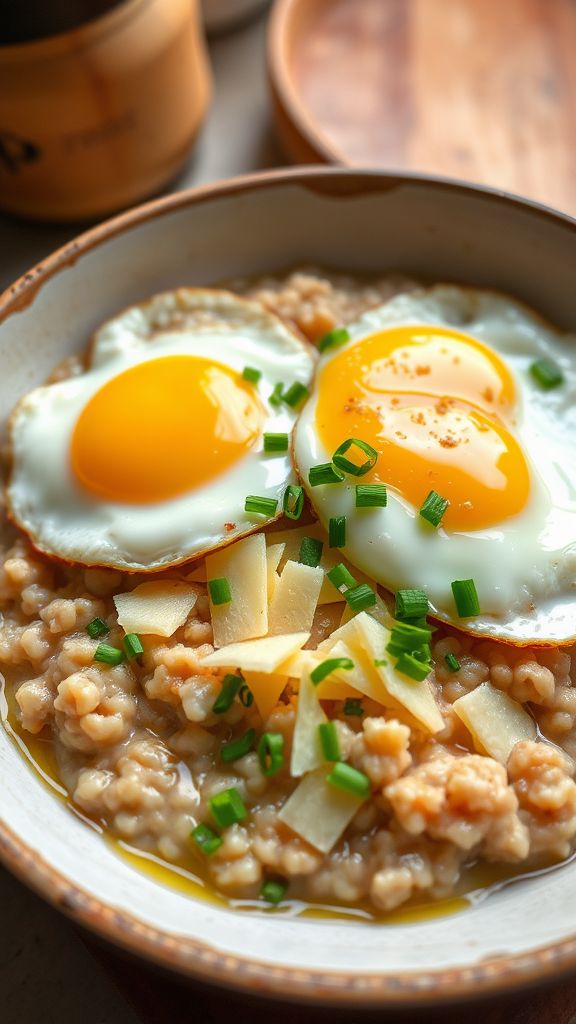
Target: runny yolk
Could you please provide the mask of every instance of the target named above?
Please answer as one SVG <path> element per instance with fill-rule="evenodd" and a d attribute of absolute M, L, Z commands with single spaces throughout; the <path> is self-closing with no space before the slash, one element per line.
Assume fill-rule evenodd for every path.
<path fill-rule="evenodd" d="M 332 453 L 346 438 L 355 437 L 367 442 L 380 454 L 374 469 L 361 481 L 386 483 L 418 509 L 431 489 L 451 501 L 441 525 L 453 530 L 470 531 L 494 526 L 522 511 L 530 494 L 530 473 L 522 450 L 512 432 L 517 403 L 515 384 L 507 367 L 493 351 L 467 335 L 443 326 L 417 326 L 395 327 L 374 334 L 342 350 L 328 362 L 319 375 L 316 428 L 323 445 Z"/>
<path fill-rule="evenodd" d="M 83 487 L 99 497 L 123 503 L 142 504 L 164 501 L 202 487 L 239 461 L 260 437 L 265 411 L 253 388 L 245 383 L 240 374 L 213 360 L 197 356 L 180 355 L 157 358 L 138 364 L 108 381 L 86 404 L 76 423 L 71 442 L 71 461 L 74 474 Z"/>

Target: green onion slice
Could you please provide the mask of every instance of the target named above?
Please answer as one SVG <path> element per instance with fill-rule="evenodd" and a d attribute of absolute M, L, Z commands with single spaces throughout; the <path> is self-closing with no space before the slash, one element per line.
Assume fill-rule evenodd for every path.
<path fill-rule="evenodd" d="M 321 559 L 323 548 L 323 542 L 316 538 L 304 537 L 301 543 L 299 555 L 299 562 L 308 566 L 317 567 Z"/>
<path fill-rule="evenodd" d="M 243 379 L 251 383 L 256 384 L 258 383 L 262 376 L 262 372 L 255 368 L 249 366 L 245 366 L 243 370 L 242 375 Z"/>
<path fill-rule="evenodd" d="M 357 581 L 352 575 L 343 563 L 339 563 L 327 572 L 327 576 L 331 583 L 339 590 L 341 587 L 352 588 L 357 585 Z"/>
<path fill-rule="evenodd" d="M 433 526 L 438 527 L 443 517 L 449 506 L 450 502 L 432 489 L 427 496 L 419 511 L 419 515 Z"/>
<path fill-rule="evenodd" d="M 378 659 L 374 659 L 374 666 L 377 667 L 384 667 L 388 665 L 388 659 L 384 658 L 376 658 Z"/>
<path fill-rule="evenodd" d="M 254 696 L 247 683 L 243 683 L 239 690 L 238 695 L 240 702 L 243 706 L 247 708 L 252 706 L 254 702 Z"/>
<path fill-rule="evenodd" d="M 412 588 L 410 589 L 401 589 L 397 591 L 395 599 L 395 617 L 399 619 L 418 619 L 427 615 L 429 608 L 428 598 L 424 592 L 419 589 Z"/>
<path fill-rule="evenodd" d="M 258 758 L 263 774 L 267 777 L 272 776 L 283 768 L 284 760 L 283 750 L 284 748 L 284 736 L 280 733 L 275 733 L 267 732 L 262 734 L 257 748 Z"/>
<path fill-rule="evenodd" d="M 266 516 L 274 516 L 277 510 L 278 500 L 262 496 L 248 495 L 245 500 L 245 511 L 249 513 L 254 513 Z"/>
<path fill-rule="evenodd" d="M 403 651 L 412 652 L 419 647 L 429 642 L 433 632 L 429 629 L 413 625 L 412 623 L 407 622 L 405 623 L 397 623 L 392 629 L 391 634 L 390 643 L 398 647 Z"/>
<path fill-rule="evenodd" d="M 295 382 L 287 391 L 282 394 L 282 401 L 289 406 L 294 409 L 298 408 L 309 396 L 309 391 L 306 386 L 299 382 Z"/>
<path fill-rule="evenodd" d="M 401 673 L 417 681 L 421 681 L 425 679 L 430 672 L 430 664 L 421 661 L 411 654 L 404 652 L 401 655 L 396 664 L 396 670 Z"/>
<path fill-rule="evenodd" d="M 461 618 L 475 616 L 480 613 L 480 606 L 476 587 L 473 579 L 457 580 L 452 582 L 451 586 L 456 607 L 457 613 Z"/>
<path fill-rule="evenodd" d="M 141 656 L 144 652 L 144 648 L 140 638 L 137 633 L 130 633 L 125 635 L 123 642 L 123 646 L 128 660 L 133 660 Z"/>
<path fill-rule="evenodd" d="M 221 690 L 212 707 L 212 712 L 216 714 L 223 714 L 229 710 L 244 684 L 242 676 L 231 674 L 225 674 L 222 684 Z"/>
<path fill-rule="evenodd" d="M 191 832 L 192 837 L 200 848 L 207 856 L 211 856 L 222 845 L 223 841 L 210 827 L 204 824 L 199 824 Z"/>
<path fill-rule="evenodd" d="M 232 598 L 230 586 L 227 578 L 223 577 L 213 579 L 208 581 L 208 588 L 211 601 L 213 605 L 223 605 L 231 602 Z"/>
<path fill-rule="evenodd" d="M 340 548 L 345 546 L 346 542 L 346 516 L 330 517 L 329 524 L 329 544 L 330 548 Z"/>
<path fill-rule="evenodd" d="M 461 667 L 461 663 L 453 653 L 450 652 L 445 655 L 445 660 L 446 664 L 451 671 L 455 672 L 459 671 Z"/>
<path fill-rule="evenodd" d="M 366 507 L 386 507 L 387 503 L 387 487 L 383 484 L 356 484 L 356 499 L 355 503 L 357 508 Z"/>
<path fill-rule="evenodd" d="M 279 407 L 282 401 L 283 383 L 279 382 L 280 383 L 276 383 L 271 394 L 270 395 L 268 400 L 270 404 L 275 407 Z"/>
<path fill-rule="evenodd" d="M 98 638 L 106 635 L 110 632 L 110 628 L 101 617 L 96 617 L 87 624 L 85 628 L 88 635 L 92 638 Z"/>
<path fill-rule="evenodd" d="M 235 761 L 249 753 L 253 748 L 256 734 L 254 729 L 249 729 L 243 736 L 222 746 L 220 752 L 221 760 L 225 763 L 230 763 Z"/>
<path fill-rule="evenodd" d="M 341 753 L 337 727 L 333 721 L 323 723 L 319 724 L 318 731 L 320 743 L 325 760 L 332 762 L 337 762 L 341 760 Z"/>
<path fill-rule="evenodd" d="M 332 458 L 334 465 L 343 471 L 355 476 L 363 476 L 373 468 L 378 458 L 378 452 L 367 443 L 357 438 L 349 438 L 340 445 L 336 450 Z M 362 454 L 366 456 L 365 460 L 359 464 L 346 458 L 346 453 L 352 448 L 358 449 Z"/>
<path fill-rule="evenodd" d="M 313 684 L 317 685 L 333 672 L 339 669 L 348 671 L 354 669 L 354 662 L 349 658 L 345 657 L 327 659 L 316 666 L 310 674 L 310 678 Z"/>
<path fill-rule="evenodd" d="M 318 349 L 321 354 L 332 348 L 338 347 L 346 343 L 350 340 L 350 336 L 349 331 L 345 328 L 339 327 L 341 328 L 335 328 L 327 332 L 318 342 Z"/>
<path fill-rule="evenodd" d="M 110 666 L 114 666 L 118 665 L 124 661 L 125 656 L 122 650 L 113 646 L 102 643 L 99 644 L 94 653 L 94 660 L 106 664 Z"/>
<path fill-rule="evenodd" d="M 356 613 L 366 609 L 372 607 L 376 604 L 376 594 L 368 584 L 364 583 L 349 589 L 344 592 L 345 599 L 351 609 Z"/>
<path fill-rule="evenodd" d="M 272 433 L 268 432 L 263 434 L 263 448 L 265 453 L 284 453 L 288 451 L 289 443 L 289 437 L 288 433 Z"/>
<path fill-rule="evenodd" d="M 267 880 L 262 886 L 260 893 L 262 899 L 276 906 L 284 900 L 288 887 L 286 882 L 278 880 Z"/>
<path fill-rule="evenodd" d="M 345 478 L 344 474 L 339 471 L 332 463 L 320 464 L 310 468 L 309 473 L 309 482 L 312 487 L 321 485 L 341 483 Z"/>
<path fill-rule="evenodd" d="M 217 794 L 209 800 L 209 805 L 214 819 L 220 828 L 226 828 L 245 819 L 249 815 L 241 795 L 234 786 Z"/>
<path fill-rule="evenodd" d="M 344 702 L 342 711 L 344 715 L 354 717 L 362 716 L 364 712 L 361 699 L 357 698 L 347 698 Z"/>
<path fill-rule="evenodd" d="M 563 374 L 559 366 L 551 360 L 544 358 L 532 362 L 529 369 L 531 375 L 537 384 L 544 390 L 549 390 L 562 384 L 564 380 Z"/>
<path fill-rule="evenodd" d="M 283 511 L 285 516 L 292 520 L 298 520 L 301 516 L 304 505 L 304 490 L 302 486 L 294 485 L 288 485 L 284 493 L 283 502 Z"/>
<path fill-rule="evenodd" d="M 329 784 L 341 789 L 345 790 L 359 797 L 366 799 L 370 796 L 371 790 L 370 778 L 362 772 L 343 762 L 337 762 L 333 767 L 326 780 Z"/>

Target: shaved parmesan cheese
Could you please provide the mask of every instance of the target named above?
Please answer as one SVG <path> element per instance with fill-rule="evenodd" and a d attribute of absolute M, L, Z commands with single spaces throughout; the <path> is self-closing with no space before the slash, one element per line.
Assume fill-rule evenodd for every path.
<path fill-rule="evenodd" d="M 309 637 L 309 632 L 300 632 L 295 634 L 267 637 L 231 644 L 213 652 L 202 659 L 202 664 L 214 667 L 233 668 L 239 668 L 243 670 L 266 673 L 274 673 L 278 670 L 282 672 L 281 665 L 297 650 L 303 647 Z"/>
<path fill-rule="evenodd" d="M 352 574 L 358 579 L 359 573 L 343 557 L 339 549 L 330 549 L 327 535 L 320 523 L 316 522 L 289 530 L 268 533 L 268 540 L 271 544 L 280 542 L 286 544 L 280 567 L 281 572 L 288 560 L 298 561 L 301 543 L 304 537 L 310 537 L 323 541 L 323 546 L 320 567 L 324 572 L 321 588 L 317 604 L 329 604 L 344 601 L 344 597 L 327 578 L 325 573 L 339 563 L 343 562 Z"/>
<path fill-rule="evenodd" d="M 319 700 L 345 700 L 349 698 L 357 698 L 361 696 L 360 692 L 349 685 L 336 679 L 332 675 L 317 685 L 316 689 Z"/>
<path fill-rule="evenodd" d="M 284 674 L 244 671 L 243 675 L 254 697 L 255 702 L 264 723 L 278 702 L 278 701 L 288 681 L 288 675 Z"/>
<path fill-rule="evenodd" d="M 294 731 L 290 770 L 292 776 L 300 776 L 320 766 L 325 762 L 318 734 L 318 726 L 328 720 L 321 707 L 313 684 L 308 671 L 302 676 L 299 692 L 297 713 Z"/>
<path fill-rule="evenodd" d="M 208 581 L 223 577 L 227 579 L 231 593 L 231 601 L 221 605 L 210 604 L 215 647 L 219 647 L 265 635 L 268 630 L 267 564 L 265 539 L 263 534 L 253 534 L 227 547 L 206 556 L 206 575 Z"/>
<path fill-rule="evenodd" d="M 318 646 L 318 650 L 322 652 L 327 656 L 326 652 L 330 651 L 337 642 L 341 641 L 349 645 L 351 644 L 358 643 L 358 632 L 356 624 L 356 617 L 353 617 L 337 628 L 323 641 Z"/>
<path fill-rule="evenodd" d="M 367 696 L 385 706 L 390 704 L 389 698 L 376 669 L 368 656 L 358 645 L 350 647 L 339 639 L 329 653 L 329 658 L 350 658 L 355 665 L 352 670 L 336 669 L 333 674 L 337 680 L 348 685 L 361 694 Z"/>
<path fill-rule="evenodd" d="M 318 567 L 313 567 L 288 560 L 276 584 L 269 609 L 269 633 L 272 635 L 311 630 L 313 620 L 324 575 L 323 570 Z"/>
<path fill-rule="evenodd" d="M 435 733 L 443 729 L 444 722 L 431 688 L 427 680 L 419 681 L 413 680 L 397 672 L 393 665 L 393 659 L 389 658 L 387 664 L 377 667 L 376 670 L 388 694 L 401 705 L 422 725 L 430 732 Z M 364 612 L 354 618 L 362 647 L 372 662 L 387 657 L 385 649 L 391 635 L 387 629 Z"/>
<path fill-rule="evenodd" d="M 476 748 L 482 753 L 486 753 L 502 763 L 506 763 L 515 744 L 520 741 L 536 739 L 537 731 L 535 722 L 519 703 L 486 681 L 472 691 L 457 699 L 453 705 L 453 709 L 472 735 Z"/>
<path fill-rule="evenodd" d="M 324 853 L 328 853 L 340 837 L 364 801 L 362 798 L 333 786 L 326 782 L 326 767 L 305 776 L 281 809 L 278 816 L 280 820 L 314 847 Z"/>
<path fill-rule="evenodd" d="M 267 579 L 268 603 L 272 599 L 278 578 L 277 570 L 284 551 L 285 545 L 281 543 L 271 545 L 266 548 L 267 572 Z"/>
<path fill-rule="evenodd" d="M 119 623 L 126 633 L 153 634 L 164 637 L 172 636 L 175 631 L 185 623 L 197 600 L 199 593 L 199 588 L 185 582 L 166 580 L 141 583 L 130 592 L 117 595 L 114 599 Z"/>

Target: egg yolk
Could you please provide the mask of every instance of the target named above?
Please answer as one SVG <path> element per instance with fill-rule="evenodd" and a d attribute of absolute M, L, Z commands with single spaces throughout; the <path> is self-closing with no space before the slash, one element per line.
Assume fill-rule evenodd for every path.
<path fill-rule="evenodd" d="M 76 478 L 85 489 L 101 498 L 124 503 L 142 504 L 164 501 L 202 487 L 234 465 L 255 445 L 261 434 L 265 411 L 254 389 L 235 371 L 213 360 L 196 356 L 165 356 L 138 364 L 108 381 L 86 404 L 76 423 L 71 442 L 71 465 Z"/>
<path fill-rule="evenodd" d="M 380 455 L 374 468 L 361 482 L 384 482 L 418 509 L 431 489 L 451 502 L 441 524 L 451 530 L 471 531 L 491 527 L 520 512 L 529 498 L 530 476 L 525 457 L 512 432 L 517 402 L 514 380 L 505 364 L 492 350 L 467 335 L 445 327 L 420 325 L 393 328 L 376 333 L 339 351 L 324 367 L 319 376 L 315 427 L 323 444 L 331 454 L 347 438 L 355 437 L 369 443 Z"/>

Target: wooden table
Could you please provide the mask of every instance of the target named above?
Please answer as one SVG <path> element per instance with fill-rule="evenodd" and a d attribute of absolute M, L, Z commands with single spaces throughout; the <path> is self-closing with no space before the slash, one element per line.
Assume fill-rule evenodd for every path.
<path fill-rule="evenodd" d="M 334 1011 L 308 1013 L 304 1008 L 287 1005 L 271 1008 L 257 1002 L 240 1000 L 228 994 L 199 992 L 157 976 L 140 964 L 129 963 L 78 934 L 63 919 L 0 869 L 0 971 L 2 1024 L 155 1024 L 193 1020 L 195 1024 L 268 1023 L 281 1024 L 344 1020 Z M 283 163 L 273 140 L 269 120 L 263 65 L 264 19 L 260 20 L 233 34 L 215 41 L 211 47 L 216 83 L 215 101 L 200 144 L 177 188 Z M 446 1024 L 576 1024 L 576 982 L 496 1005 L 442 1011 L 432 1016 L 421 1013 L 411 1017 L 377 1014 L 378 1021 L 441 1021 Z M 71 227 L 38 226 L 0 218 L 0 288 L 76 232 Z M 377 1018 L 359 1014 L 349 1014 L 345 1017 L 346 1023 Z"/>

